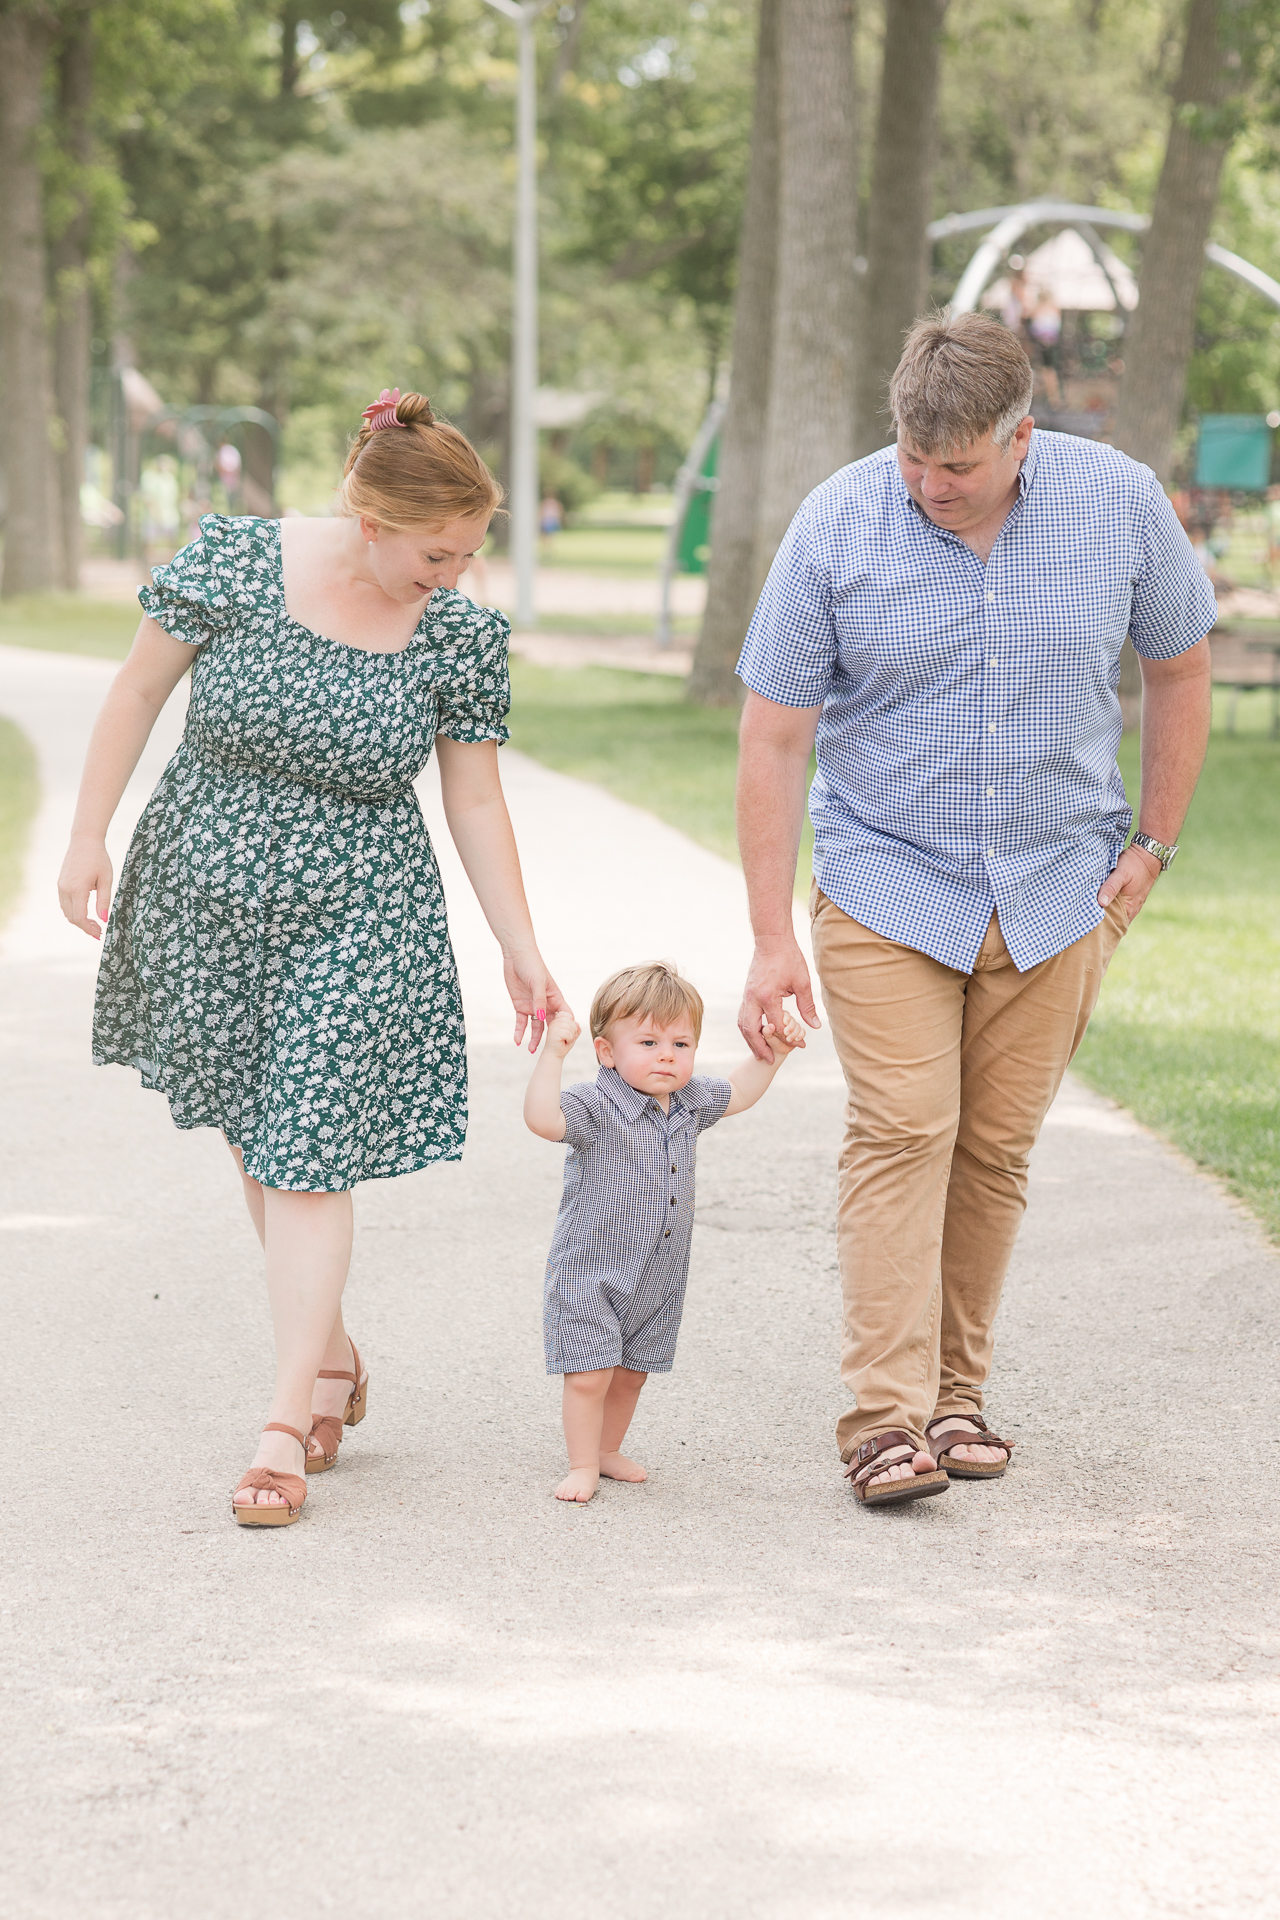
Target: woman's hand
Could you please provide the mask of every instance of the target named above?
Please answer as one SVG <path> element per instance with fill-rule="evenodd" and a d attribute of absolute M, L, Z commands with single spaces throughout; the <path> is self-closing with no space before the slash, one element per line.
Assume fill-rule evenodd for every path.
<path fill-rule="evenodd" d="M 528 1029 L 530 1054 L 536 1052 L 545 1032 L 548 1019 L 567 1007 L 564 997 L 550 976 L 536 947 L 504 953 L 504 977 L 516 1015 L 514 1043 L 520 1046 Z"/>
<path fill-rule="evenodd" d="M 74 925 L 99 941 L 102 936 L 102 927 L 107 921 L 113 881 L 113 871 L 104 840 L 84 835 L 73 835 L 58 880 L 58 894 L 64 916 Z M 89 915 L 88 902 L 91 895 L 95 896 L 95 916 Z"/>

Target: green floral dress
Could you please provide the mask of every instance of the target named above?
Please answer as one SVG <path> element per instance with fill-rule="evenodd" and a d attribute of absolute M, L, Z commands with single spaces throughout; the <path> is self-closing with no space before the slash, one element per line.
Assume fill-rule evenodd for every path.
<path fill-rule="evenodd" d="M 138 1067 L 145 1086 L 165 1093 L 178 1127 L 216 1126 L 242 1150 L 247 1171 L 263 1183 L 292 1191 L 339 1190 L 461 1156 L 467 1120 L 466 1035 L 440 877 L 412 783 L 427 762 L 437 732 L 462 743 L 506 739 L 508 621 L 451 590 L 434 593 L 407 649 L 375 655 L 304 629 L 285 612 L 278 522 L 208 515 L 197 537 L 138 594 L 145 610 L 173 637 L 196 648 L 186 733 L 140 821 L 121 874 L 101 959 L 94 1022 L 94 1061 Z"/>

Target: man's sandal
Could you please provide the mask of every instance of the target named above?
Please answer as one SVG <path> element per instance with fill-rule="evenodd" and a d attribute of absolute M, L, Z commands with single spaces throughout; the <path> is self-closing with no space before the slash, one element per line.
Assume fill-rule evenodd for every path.
<path fill-rule="evenodd" d="M 343 1426 L 357 1424 L 363 1419 L 367 1405 L 368 1372 L 362 1374 L 360 1358 L 354 1341 L 350 1341 L 354 1371 L 320 1370 L 317 1377 L 321 1379 L 340 1379 L 350 1381 L 353 1386 L 342 1415 L 314 1415 L 308 1439 L 315 1441 L 318 1450 L 313 1452 L 309 1443 L 305 1448 L 306 1458 L 305 1470 L 307 1474 L 325 1472 L 336 1463 Z"/>
<path fill-rule="evenodd" d="M 953 1477 L 993 1478 L 1002 1476 L 1007 1469 L 1014 1444 L 990 1432 L 981 1414 L 976 1411 L 962 1413 L 955 1412 L 935 1417 L 926 1424 L 924 1431 L 928 1449 L 934 1456 L 940 1469 Z M 948 1447 L 978 1445 L 1004 1449 L 1004 1461 L 984 1462 L 955 1458 Z M 944 1439 L 940 1434 L 935 1439 L 935 1430 L 953 1426 L 962 1421 L 976 1428 L 975 1432 L 953 1431 Z"/>
<path fill-rule="evenodd" d="M 244 1474 L 233 1493 L 232 1513 L 239 1524 L 249 1526 L 282 1526 L 291 1524 L 299 1517 L 307 1492 L 303 1476 L 266 1468 L 251 1468 Z M 280 1493 L 285 1504 L 236 1504 L 234 1494 L 247 1489 Z M 277 1431 L 290 1435 L 305 1449 L 304 1434 L 289 1426 L 273 1422 L 264 1426 L 262 1432 Z"/>
<path fill-rule="evenodd" d="M 872 1477 L 893 1465 L 908 1464 L 917 1452 L 922 1451 L 907 1432 L 900 1430 L 890 1430 L 868 1440 L 860 1445 L 846 1474 L 860 1503 L 874 1505 L 908 1501 L 945 1492 L 949 1484 L 947 1472 L 940 1470 L 871 1483 Z"/>

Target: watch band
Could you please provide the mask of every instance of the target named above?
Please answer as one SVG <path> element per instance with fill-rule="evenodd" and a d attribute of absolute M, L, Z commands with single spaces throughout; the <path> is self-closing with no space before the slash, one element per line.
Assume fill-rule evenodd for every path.
<path fill-rule="evenodd" d="M 1167 871 L 1177 854 L 1179 845 L 1175 844 L 1171 846 L 1141 832 L 1135 832 L 1131 837 L 1129 845 L 1136 846 L 1150 854 L 1158 860 L 1162 871 Z"/>

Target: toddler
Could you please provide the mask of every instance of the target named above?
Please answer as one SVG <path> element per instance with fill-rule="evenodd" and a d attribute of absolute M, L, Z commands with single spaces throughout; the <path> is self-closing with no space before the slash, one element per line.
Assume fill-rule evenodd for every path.
<path fill-rule="evenodd" d="M 583 1503 L 594 1497 L 601 1476 L 635 1482 L 646 1480 L 645 1469 L 619 1451 L 648 1373 L 670 1372 L 683 1304 L 693 1223 L 695 1139 L 708 1126 L 756 1104 L 789 1052 L 804 1044 L 803 1028 L 786 1013 L 782 1035 L 765 1026 L 772 1062 L 749 1057 L 726 1080 L 693 1074 L 704 1008 L 697 990 L 666 963 L 624 969 L 603 983 L 592 1005 L 590 1023 L 600 1070 L 595 1081 L 560 1090 L 563 1062 L 581 1031 L 568 1011 L 555 1015 L 529 1082 L 523 1111 L 528 1127 L 546 1140 L 568 1142 L 564 1190 L 546 1271 L 545 1328 L 547 1371 L 564 1376 L 563 1421 L 571 1471 L 555 1490 L 558 1499 Z"/>

